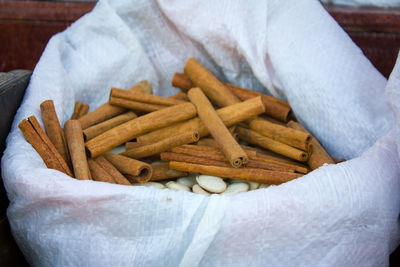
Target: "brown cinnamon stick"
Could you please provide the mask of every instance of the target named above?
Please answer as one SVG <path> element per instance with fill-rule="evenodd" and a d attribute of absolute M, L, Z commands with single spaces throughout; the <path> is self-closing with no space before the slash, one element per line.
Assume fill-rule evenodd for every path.
<path fill-rule="evenodd" d="M 135 92 L 116 88 L 112 88 L 111 90 L 110 97 L 122 98 L 124 99 L 131 100 L 143 103 L 148 103 L 152 104 L 170 106 L 185 103 L 185 101 L 180 100 L 172 98 L 170 98 L 154 95 L 147 94 L 140 92 Z"/>
<path fill-rule="evenodd" d="M 311 169 L 313 170 L 323 166 L 324 163 L 331 164 L 335 164 L 335 162 L 329 155 L 315 137 L 311 141 L 312 148 L 312 152 L 307 162 Z M 293 121 L 289 121 L 288 126 L 293 128 L 304 132 L 309 133 L 302 125 L 297 122 Z"/>
<path fill-rule="evenodd" d="M 233 167 L 239 167 L 246 164 L 248 160 L 248 156 L 243 150 L 226 127 L 223 122 L 217 114 L 209 101 L 200 88 L 193 88 L 188 91 L 188 96 L 190 100 L 196 107 L 198 115 L 200 119 L 213 137 L 219 146 L 221 150 L 225 156 L 229 161 Z"/>
<path fill-rule="evenodd" d="M 238 98 L 221 82 L 209 71 L 194 58 L 190 58 L 186 63 L 184 70 L 185 75 L 191 80 L 194 85 L 201 88 L 210 100 L 218 106 L 223 107 L 235 104 L 241 102 L 239 98 Z"/>
<path fill-rule="evenodd" d="M 105 170 L 94 160 L 90 158 L 89 160 L 88 158 L 88 163 L 91 174 L 91 176 L 94 181 L 98 181 L 111 183 L 115 184 L 116 183 L 113 177 Z"/>
<path fill-rule="evenodd" d="M 265 113 L 274 118 L 280 121 L 286 122 L 290 114 L 291 109 L 289 104 L 286 102 L 278 99 L 271 96 L 240 87 L 232 84 L 227 83 L 223 83 L 236 97 L 243 101 L 260 95 L 265 106 Z M 195 86 L 191 81 L 185 74 L 179 73 L 175 73 L 172 80 L 172 85 L 186 92 L 190 89 Z"/>
<path fill-rule="evenodd" d="M 110 105 L 121 107 L 126 109 L 136 111 L 134 112 L 140 111 L 147 112 L 151 112 L 163 109 L 169 106 L 164 105 L 161 105 L 146 103 L 130 100 L 122 98 L 114 97 L 111 96 L 109 100 Z"/>
<path fill-rule="evenodd" d="M 143 158 L 158 154 L 171 148 L 185 144 L 196 142 L 199 140 L 199 136 L 198 132 L 187 132 L 174 136 L 170 137 L 155 143 L 141 146 L 131 150 L 127 150 L 127 151 L 120 154 L 122 155 L 137 159 Z"/>
<path fill-rule="evenodd" d="M 250 128 L 260 134 L 282 143 L 307 151 L 309 147 L 309 144 L 312 138 L 312 136 L 308 133 L 280 125 L 269 122 L 260 118 L 257 118 L 252 120 L 249 124 Z"/>
<path fill-rule="evenodd" d="M 78 101 L 76 103 L 75 101 L 74 109 L 73 113 L 71 117 L 71 120 L 78 119 L 79 117 L 79 113 L 82 106 L 83 105 L 82 102 Z"/>
<path fill-rule="evenodd" d="M 176 99 L 180 100 L 187 101 L 189 100 L 186 94 L 187 93 L 181 92 L 179 92 L 169 97 L 170 98 Z"/>
<path fill-rule="evenodd" d="M 117 106 L 113 106 L 109 103 L 108 102 L 100 106 L 91 112 L 79 118 L 79 121 L 83 130 L 94 124 L 102 122 L 115 116 L 125 112 L 128 111 L 124 108 L 122 108 Z M 146 81 L 141 81 L 131 88 L 130 90 L 140 90 L 145 91 L 151 89 L 151 84 L 149 89 L 149 83 Z"/>
<path fill-rule="evenodd" d="M 70 158 L 67 145 L 64 134 L 63 129 L 62 129 L 55 110 L 54 104 L 52 100 L 47 100 L 42 102 L 40 106 L 43 121 L 47 136 L 64 159 L 66 163 L 70 166 Z"/>
<path fill-rule="evenodd" d="M 169 168 L 177 170 L 191 172 L 195 172 L 199 173 L 227 178 L 232 178 L 255 182 L 266 184 L 279 184 L 298 178 L 302 176 L 302 174 L 283 172 L 265 170 L 265 169 L 244 168 L 240 168 L 212 166 L 182 162 L 172 161 L 169 164 Z"/>
<path fill-rule="evenodd" d="M 82 180 L 91 180 L 91 176 L 86 156 L 84 143 L 82 129 L 78 120 L 69 120 L 64 124 L 64 129 L 69 151 L 74 171 L 75 178 Z"/>
<path fill-rule="evenodd" d="M 95 160 L 104 170 L 112 176 L 117 184 L 124 185 L 131 185 L 131 184 L 127 179 L 127 178 L 122 175 L 114 165 L 113 165 L 106 159 L 102 156 L 100 156 L 95 159 Z"/>
<path fill-rule="evenodd" d="M 89 109 L 89 105 L 87 104 L 83 104 L 80 109 L 79 112 L 78 116 L 77 120 L 78 119 L 87 114 Z"/>
<path fill-rule="evenodd" d="M 218 115 L 222 120 L 224 124 L 228 127 L 264 112 L 265 109 L 260 97 L 258 97 L 243 102 L 222 108 L 216 111 Z M 150 143 L 158 141 L 171 136 L 175 135 L 180 132 L 191 131 L 198 131 L 200 136 L 203 137 L 209 134 L 208 130 L 198 117 L 181 123 L 177 123 L 168 127 L 163 128 L 138 137 L 137 138 L 138 143 Z"/>
<path fill-rule="evenodd" d="M 20 122 L 18 126 L 25 137 L 25 138 L 32 146 L 37 152 L 43 160 L 47 168 L 54 169 L 64 173 L 72 177 L 73 175 L 67 164 L 61 155 L 47 136 L 39 124 L 34 116 L 30 116 L 27 120 L 25 119 Z"/>
<path fill-rule="evenodd" d="M 133 119 L 137 117 L 136 113 L 131 112 L 127 112 L 113 118 L 89 127 L 83 131 L 84 136 L 86 141 L 87 141 L 99 135 L 104 132 L 113 128 L 121 124 Z"/>
<path fill-rule="evenodd" d="M 152 168 L 149 164 L 131 158 L 116 154 L 107 152 L 102 155 L 110 162 L 132 183 L 137 182 L 141 183 L 149 181 L 152 174 Z"/>
<path fill-rule="evenodd" d="M 131 88 L 128 90 L 138 90 L 146 94 L 153 94 L 153 91 L 151 83 L 146 80 L 142 80 L 137 83 Z"/>
<path fill-rule="evenodd" d="M 257 145 L 270 150 L 274 152 L 296 160 L 304 162 L 308 160 L 308 154 L 305 152 L 287 145 L 274 140 L 270 138 L 264 136 L 252 130 L 243 128 L 239 126 L 237 129 L 240 139 L 247 142 L 251 144 Z"/>
<path fill-rule="evenodd" d="M 170 169 L 168 163 L 154 163 L 156 164 L 151 164 L 153 171 L 152 176 L 150 180 L 152 181 L 156 181 L 174 178 L 183 177 L 187 176 L 189 174 L 186 172 Z"/>
<path fill-rule="evenodd" d="M 196 115 L 196 110 L 193 104 L 187 102 L 187 103 L 182 104 L 169 107 L 162 110 L 153 112 L 139 117 L 124 123 L 103 133 L 87 142 L 86 147 L 91 156 L 95 157 L 106 151 L 107 151 L 132 139 L 140 135 L 155 129 L 167 126 L 177 122 L 189 119 Z"/>

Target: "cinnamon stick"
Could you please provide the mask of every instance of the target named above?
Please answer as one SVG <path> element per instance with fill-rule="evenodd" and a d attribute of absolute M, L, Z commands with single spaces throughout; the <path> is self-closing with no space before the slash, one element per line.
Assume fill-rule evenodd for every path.
<path fill-rule="evenodd" d="M 86 156 L 84 143 L 82 129 L 80 124 L 78 120 L 69 120 L 64 124 L 64 129 L 69 151 L 74 171 L 75 177 L 80 180 L 91 180 L 91 176 Z"/>
<path fill-rule="evenodd" d="M 223 107 L 235 104 L 241 102 L 239 98 L 238 98 L 221 82 L 209 71 L 194 58 L 190 58 L 186 63 L 184 70 L 185 75 L 191 80 L 194 85 L 201 88 L 210 100 L 218 106 Z"/>
<path fill-rule="evenodd" d="M 63 129 L 62 129 L 55 110 L 54 104 L 52 100 L 46 100 L 41 103 L 40 107 L 43 121 L 47 136 L 61 155 L 69 167 L 70 165 L 70 158 L 67 145 L 64 134 Z"/>
<path fill-rule="evenodd" d="M 250 128 L 256 132 L 260 134 L 282 143 L 307 151 L 309 147 L 309 144 L 312 138 L 312 136 L 308 133 L 280 125 L 269 122 L 260 118 L 257 118 L 252 120 L 249 124 Z"/>
<path fill-rule="evenodd" d="M 27 120 L 25 119 L 20 122 L 18 126 L 25 137 L 25 138 L 32 146 L 43 160 L 47 168 L 54 169 L 64 173 L 72 177 L 74 177 L 70 169 L 65 161 L 61 155 L 47 136 L 34 116 L 30 116 Z"/>
<path fill-rule="evenodd" d="M 127 178 L 122 175 L 114 165 L 113 165 L 106 159 L 102 156 L 98 156 L 100 157 L 95 158 L 96 163 L 97 163 L 108 173 L 112 176 L 117 184 L 124 185 L 131 185 L 131 184 L 127 179 Z"/>
<path fill-rule="evenodd" d="M 78 119 L 87 114 L 89 109 L 89 105 L 87 104 L 83 104 L 80 109 L 79 112 L 78 116 L 77 120 Z"/>
<path fill-rule="evenodd" d="M 227 83 L 223 83 L 236 97 L 243 101 L 260 95 L 265 106 L 265 113 L 270 116 L 280 121 L 285 122 L 287 121 L 291 110 L 290 105 L 286 102 L 271 96 L 240 87 L 232 84 Z M 191 81 L 185 74 L 179 73 L 175 73 L 172 80 L 172 86 L 179 88 L 185 92 L 195 86 Z"/>
<path fill-rule="evenodd" d="M 219 146 L 221 150 L 225 156 L 229 161 L 233 167 L 239 167 L 246 164 L 248 160 L 248 156 L 243 150 L 234 138 L 231 133 L 226 127 L 223 122 L 218 115 L 207 98 L 201 90 L 201 89 L 196 87 L 189 90 L 188 95 L 189 99 L 196 107 L 198 115 L 200 119 L 213 137 Z"/>
<path fill-rule="evenodd" d="M 113 118 L 89 127 L 84 130 L 83 131 L 84 136 L 86 141 L 87 141 L 99 135 L 104 132 L 113 128 L 121 124 L 133 119 L 137 117 L 136 113 L 131 112 L 127 112 Z"/>
<path fill-rule="evenodd" d="M 171 137 L 155 143 L 141 146 L 131 150 L 127 150 L 126 152 L 121 153 L 121 155 L 127 156 L 132 158 L 137 159 L 143 158 L 158 154 L 171 148 L 185 144 L 196 142 L 199 140 L 199 136 L 198 132 L 187 132 Z"/>
<path fill-rule="evenodd" d="M 218 115 L 226 126 L 229 127 L 237 123 L 245 120 L 254 116 L 261 114 L 265 109 L 260 97 L 257 97 L 243 102 L 222 108 L 216 111 Z M 191 131 L 198 131 L 201 138 L 209 134 L 208 130 L 198 117 L 181 123 L 177 123 L 168 127 L 163 128 L 138 137 L 137 138 L 138 143 L 150 143 L 158 141 L 171 136 L 175 135 L 180 132 Z"/>
<path fill-rule="evenodd" d="M 125 112 L 128 111 L 124 108 L 122 108 L 117 106 L 113 106 L 109 103 L 107 102 L 94 110 L 91 112 L 79 118 L 79 121 L 83 130 L 94 124 L 102 122 L 115 116 Z M 149 83 L 146 81 L 141 81 L 131 88 L 130 90 L 138 90 L 145 91 L 151 89 L 151 84 L 149 89 Z"/>
<path fill-rule="evenodd" d="M 91 174 L 91 176 L 94 181 L 98 181 L 111 183 L 115 184 L 116 183 L 113 177 L 105 170 L 94 160 L 90 158 L 89 160 L 88 158 L 88 163 Z"/>
<path fill-rule="evenodd" d="M 181 92 L 179 92 L 169 97 L 170 98 L 176 99 L 180 100 L 187 101 L 189 100 L 186 94 L 187 93 Z"/>
<path fill-rule="evenodd" d="M 147 112 L 151 112 L 163 109 L 169 106 L 163 105 L 162 105 L 146 103 L 120 98 L 111 96 L 109 100 L 110 105 L 121 107 L 126 109 L 136 111 L 134 112 L 140 111 Z"/>
<path fill-rule="evenodd" d="M 174 178 L 180 177 L 184 177 L 188 175 L 188 172 L 186 172 L 170 169 L 168 163 L 154 163 L 156 164 L 151 164 L 153 171 L 150 181 L 156 181 Z"/>
<path fill-rule="evenodd" d="M 149 181 L 152 174 L 152 168 L 149 164 L 127 157 L 120 155 L 107 152 L 102 155 L 113 165 L 132 183 L 138 182 L 141 183 Z"/>
<path fill-rule="evenodd" d="M 266 184 L 279 184 L 298 178 L 302 176 L 302 174 L 283 172 L 264 170 L 266 169 L 242 168 L 224 167 L 203 165 L 183 162 L 171 161 L 169 164 L 170 169 L 181 170 L 179 171 L 195 172 L 203 174 L 216 176 L 226 178 L 232 178 L 255 182 Z"/>
<path fill-rule="evenodd" d="M 243 128 L 238 126 L 238 133 L 240 139 L 251 144 L 257 145 L 270 150 L 274 152 L 296 160 L 304 162 L 308 160 L 308 154 L 305 152 L 287 145 L 274 140 L 270 138 L 264 136 L 252 130 Z"/>
<path fill-rule="evenodd" d="M 185 103 L 186 101 L 179 100 L 177 99 L 164 97 L 155 95 L 151 95 L 136 91 L 136 92 L 116 88 L 112 88 L 111 90 L 110 97 L 122 98 L 124 99 L 131 100 L 143 103 L 147 103 L 152 104 L 170 106 Z"/>
<path fill-rule="evenodd" d="M 312 148 L 312 152 L 307 162 L 311 169 L 313 170 L 318 168 L 322 166 L 326 163 L 329 164 L 335 164 L 335 162 L 329 155 L 315 137 L 311 141 Z M 293 121 L 289 121 L 287 125 L 293 128 L 304 132 L 309 133 L 302 125 L 297 122 Z"/>
<path fill-rule="evenodd" d="M 83 104 L 81 103 L 83 102 L 78 101 L 76 103 L 75 101 L 74 109 L 73 113 L 71 117 L 71 120 L 78 119 L 79 117 L 79 112 Z"/>
<path fill-rule="evenodd" d="M 177 122 L 189 119 L 196 115 L 196 110 L 193 104 L 186 102 L 187 103 L 171 106 L 159 111 L 156 111 L 139 117 L 124 123 L 105 132 L 86 142 L 86 147 L 91 157 L 95 157 L 113 148 L 133 139 L 138 136 L 159 128 L 167 126 Z"/>
<path fill-rule="evenodd" d="M 146 94 L 153 94 L 153 91 L 151 83 L 146 80 L 142 80 L 137 83 L 131 88 L 128 90 L 138 90 Z"/>

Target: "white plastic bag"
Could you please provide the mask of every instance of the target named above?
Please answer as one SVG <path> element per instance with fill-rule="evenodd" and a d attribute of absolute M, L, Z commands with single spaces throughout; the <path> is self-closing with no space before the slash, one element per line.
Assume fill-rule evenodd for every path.
<path fill-rule="evenodd" d="M 388 265 L 388 254 L 399 244 L 399 169 L 398 130 L 400 65 L 394 72 L 386 90 L 391 107 L 385 99 L 385 80 L 317 1 L 175 1 L 105 0 L 99 2 L 91 13 L 81 18 L 69 28 L 51 39 L 35 70 L 21 107 L 17 113 L 2 162 L 4 182 L 11 202 L 8 214 L 14 236 L 29 263 L 38 266 L 260 266 L 373 266 Z M 63 123 L 71 116 L 74 100 L 91 103 L 91 110 L 106 101 L 111 86 L 127 88 L 139 80 L 147 79 L 152 82 L 156 94 L 169 95 L 175 92 L 170 83 L 173 73 L 182 70 L 188 57 L 195 57 L 221 79 L 260 91 L 268 89 L 273 95 L 289 99 L 298 119 L 317 136 L 332 155 L 352 159 L 343 163 L 325 166 L 299 179 L 280 185 L 232 196 L 209 196 L 143 187 L 130 187 L 90 181 L 78 181 L 54 170 L 47 169 L 38 155 L 16 127 L 21 120 L 31 115 L 40 118 L 39 104 L 46 99 L 53 99 L 60 119 Z"/>

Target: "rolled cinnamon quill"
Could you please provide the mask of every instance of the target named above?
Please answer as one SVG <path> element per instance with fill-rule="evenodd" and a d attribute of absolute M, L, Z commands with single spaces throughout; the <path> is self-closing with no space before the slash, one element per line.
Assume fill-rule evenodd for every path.
<path fill-rule="evenodd" d="M 87 114 L 89 109 L 89 105 L 87 104 L 83 104 L 80 109 L 79 112 L 78 116 L 77 120 L 78 119 Z"/>
<path fill-rule="evenodd" d="M 131 185 L 131 184 L 127 179 L 127 178 L 122 175 L 115 167 L 114 165 L 113 165 L 106 159 L 102 156 L 100 156 L 95 159 L 95 162 L 101 166 L 104 170 L 112 176 L 117 184 L 124 185 Z"/>
<path fill-rule="evenodd" d="M 53 144 L 64 159 L 66 163 L 70 166 L 70 158 L 67 145 L 64 134 L 63 129 L 62 129 L 55 110 L 54 104 L 52 100 L 47 100 L 42 102 L 40 106 L 43 121 L 47 136 Z"/>
<path fill-rule="evenodd" d="M 307 133 L 287 127 L 281 125 L 275 124 L 260 118 L 257 118 L 252 120 L 249 124 L 250 128 L 260 134 L 282 143 L 307 151 L 312 137 L 309 133 Z"/>
<path fill-rule="evenodd" d="M 307 162 L 311 169 L 313 170 L 323 166 L 324 163 L 330 164 L 334 164 L 335 162 L 329 155 L 315 137 L 311 140 L 312 152 Z M 289 121 L 287 125 L 293 128 L 304 132 L 309 133 L 302 125 L 294 121 Z"/>
<path fill-rule="evenodd" d="M 223 83 L 236 97 L 243 101 L 260 95 L 265 106 L 265 113 L 270 116 L 282 122 L 286 122 L 289 116 L 291 110 L 290 105 L 286 102 L 270 96 L 231 84 L 227 83 Z M 172 80 L 172 85 L 177 88 L 179 88 L 185 92 L 195 86 L 191 81 L 185 74 L 179 73 L 175 73 Z"/>
<path fill-rule="evenodd" d="M 224 124 L 228 127 L 252 117 L 263 113 L 265 109 L 260 97 L 257 97 L 252 99 L 219 109 L 216 111 L 218 115 L 222 120 Z M 174 135 L 180 132 L 193 131 L 198 131 L 201 138 L 209 134 L 208 130 L 198 117 L 181 123 L 177 123 L 172 125 L 149 133 L 136 138 L 139 143 L 150 143 L 158 141 Z"/>
<path fill-rule="evenodd" d="M 304 162 L 308 160 L 308 154 L 305 152 L 287 145 L 274 140 L 270 138 L 264 136 L 252 130 L 243 128 L 239 126 L 237 129 L 240 139 L 249 143 L 255 145 L 268 149 L 274 152 L 296 160 Z"/>
<path fill-rule="evenodd" d="M 94 160 L 92 159 L 88 159 L 88 163 L 91 174 L 91 176 L 94 181 L 98 181 L 111 183 L 115 184 L 116 183 L 113 177 L 105 170 Z"/>
<path fill-rule="evenodd" d="M 170 169 L 168 163 L 154 163 L 156 164 L 151 164 L 153 171 L 150 181 L 156 181 L 174 178 L 183 177 L 187 176 L 189 172 L 186 172 Z"/>
<path fill-rule="evenodd" d="M 75 178 L 82 180 L 91 180 L 91 176 L 86 156 L 82 130 L 81 126 L 78 120 L 69 120 L 64 124 L 64 129 L 69 151 L 74 171 Z"/>
<path fill-rule="evenodd" d="M 79 121 L 83 130 L 94 124 L 102 122 L 115 116 L 125 112 L 127 111 L 125 108 L 114 106 L 107 102 L 89 113 L 79 118 Z M 151 84 L 149 89 L 149 83 L 146 81 L 141 81 L 131 88 L 130 90 L 138 90 L 145 91 L 151 89 Z"/>
<path fill-rule="evenodd" d="M 47 168 L 54 169 L 64 173 L 72 177 L 74 177 L 70 169 L 64 159 L 47 136 L 34 116 L 30 116 L 27 120 L 25 119 L 20 122 L 18 126 L 25 137 L 25 138 L 32 146 L 37 152 L 43 160 Z"/>
<path fill-rule="evenodd" d="M 153 94 L 153 91 L 151 83 L 146 80 L 142 80 L 137 83 L 131 88 L 129 90 L 133 91 L 138 90 L 143 93 L 148 94 Z"/>
<path fill-rule="evenodd" d="M 224 167 L 216 166 L 212 166 L 197 164 L 183 162 L 171 161 L 169 164 L 170 169 L 181 170 L 179 171 L 195 172 L 203 174 L 217 176 L 227 178 L 232 178 L 244 180 L 261 183 L 268 184 L 279 184 L 298 178 L 302 176 L 302 174 L 283 172 L 264 170 L 266 169 L 242 168 Z"/>
<path fill-rule="evenodd" d="M 209 71 L 194 58 L 190 58 L 186 63 L 184 70 L 185 75 L 191 80 L 194 85 L 201 88 L 210 100 L 218 106 L 223 107 L 235 104 L 242 101 L 234 95 L 225 85 L 221 82 Z"/>
<path fill-rule="evenodd" d="M 133 139 L 134 138 L 140 135 L 156 129 L 170 125 L 174 123 L 192 118 L 196 115 L 196 110 L 193 104 L 188 102 L 186 103 L 172 106 L 159 111 L 156 111 L 139 117 L 124 123 L 101 134 L 90 140 L 86 143 L 86 147 L 91 157 L 95 157 L 113 148 Z"/>
<path fill-rule="evenodd" d="M 132 183 L 137 182 L 141 183 L 149 181 L 152 174 L 152 168 L 149 164 L 130 158 L 120 155 L 108 152 L 107 152 L 102 155 L 110 162 Z"/>
<path fill-rule="evenodd" d="M 71 115 L 71 120 L 74 120 L 79 118 L 79 113 L 82 106 L 83 105 L 82 102 L 78 101 L 76 103 L 75 101 L 74 110 L 72 116 Z"/>
<path fill-rule="evenodd" d="M 111 96 L 109 100 L 109 103 L 114 106 L 116 106 L 135 111 L 135 112 L 140 111 L 147 112 L 151 112 L 163 109 L 169 106 L 163 105 L 162 105 L 147 103 L 140 102 L 132 100 L 121 98 Z"/>
<path fill-rule="evenodd" d="M 116 88 L 112 88 L 111 90 L 110 97 L 122 98 L 124 99 L 131 100 L 144 103 L 148 103 L 152 104 L 170 106 L 185 103 L 185 101 L 180 100 L 172 98 L 168 98 L 160 96 L 155 95 L 151 95 L 140 92 L 135 92 Z"/>
<path fill-rule="evenodd" d="M 199 140 L 199 136 L 198 132 L 186 132 L 160 141 L 152 144 L 144 145 L 122 153 L 120 154 L 122 155 L 136 159 L 144 158 L 147 157 L 158 154 L 171 148 L 185 144 L 196 142 Z"/>
<path fill-rule="evenodd" d="M 123 123 L 133 119 L 137 117 L 136 113 L 131 112 L 127 112 L 113 118 L 89 127 L 84 130 L 83 131 L 84 136 L 86 141 L 87 141 L 99 135 L 104 132 L 113 128 Z"/>
<path fill-rule="evenodd" d="M 241 147 L 234 138 L 231 133 L 226 127 L 220 117 L 219 117 L 209 101 L 200 88 L 193 88 L 188 91 L 188 96 L 190 100 L 196 107 L 198 115 L 200 119 L 213 137 L 219 146 L 221 150 L 233 167 L 239 167 L 247 163 L 248 157 L 244 150 Z"/>
<path fill-rule="evenodd" d="M 176 99 L 180 100 L 187 101 L 189 100 L 186 94 L 187 93 L 181 92 L 179 92 L 169 97 L 170 98 Z"/>

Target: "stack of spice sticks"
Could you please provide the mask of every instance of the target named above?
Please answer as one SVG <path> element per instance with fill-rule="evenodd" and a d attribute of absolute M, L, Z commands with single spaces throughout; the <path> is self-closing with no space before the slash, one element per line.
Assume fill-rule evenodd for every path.
<path fill-rule="evenodd" d="M 190 58 L 184 68 L 184 73 L 176 73 L 172 79 L 172 85 L 182 91 L 172 96 L 166 97 L 152 95 L 152 85 L 146 81 L 141 81 L 128 90 L 112 88 L 108 102 L 88 113 L 89 105 L 76 102 L 72 117 L 61 127 L 52 100 L 46 100 L 40 105 L 45 132 L 33 115 L 18 125 L 27 141 L 34 147 L 48 168 L 55 169 L 79 180 L 92 180 L 124 185 L 139 184 L 161 188 L 167 187 L 172 189 L 191 191 L 202 194 L 243 192 L 274 184 L 277 185 L 300 177 L 326 163 L 331 164 L 335 163 L 322 146 L 301 124 L 290 119 L 291 109 L 288 103 L 270 96 L 220 81 L 209 71 L 195 59 Z M 124 145 L 124 151 L 115 154 L 115 148 Z"/>

